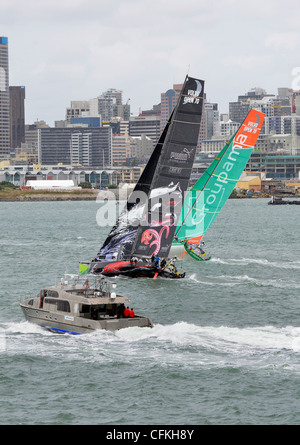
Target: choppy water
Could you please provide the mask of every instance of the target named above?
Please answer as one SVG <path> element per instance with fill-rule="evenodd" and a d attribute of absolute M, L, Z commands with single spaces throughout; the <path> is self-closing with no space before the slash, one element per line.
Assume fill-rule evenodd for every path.
<path fill-rule="evenodd" d="M 214 256 L 208 263 L 184 262 L 187 277 L 183 280 L 118 279 L 118 292 L 130 297 L 136 313 L 152 317 L 154 328 L 130 328 L 114 333 L 101 331 L 79 336 L 53 334 L 25 321 L 19 306 L 19 297 L 34 295 L 45 285 L 54 284 L 65 272 L 76 273 L 79 260 L 90 260 L 96 253 L 109 230 L 95 224 L 99 202 L 1 203 L 0 314 L 0 420 L 1 424 L 91 424 L 114 425 L 300 424 L 300 271 L 299 206 L 267 206 L 267 200 L 229 200 L 205 238 L 207 252 Z"/>

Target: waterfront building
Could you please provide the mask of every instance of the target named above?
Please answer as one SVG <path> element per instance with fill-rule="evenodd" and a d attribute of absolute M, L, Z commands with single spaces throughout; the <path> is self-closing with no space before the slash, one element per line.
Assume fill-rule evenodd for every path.
<path fill-rule="evenodd" d="M 299 177 L 300 167 L 300 156 L 295 156 L 283 154 L 279 155 L 278 153 L 274 153 L 265 156 L 264 161 L 264 166 L 267 173 L 267 178 L 270 178 L 282 180 L 291 179 Z"/>
<path fill-rule="evenodd" d="M 0 181 L 7 181 L 21 187 L 26 185 L 28 181 L 54 181 L 72 181 L 77 188 L 81 182 L 89 182 L 96 187 L 107 187 L 110 185 L 118 185 L 121 180 L 121 173 L 115 169 L 107 169 L 75 168 L 69 165 L 46 165 L 42 166 L 26 165 L 22 164 L 22 165 L 3 166 L 0 170 Z"/>
<path fill-rule="evenodd" d="M 8 37 L 0 37 L 0 157 L 10 154 L 10 114 L 9 91 L 9 70 L 8 47 Z"/>
<path fill-rule="evenodd" d="M 104 168 L 111 165 L 112 135 L 111 127 L 99 128 L 87 127 L 77 128 L 42 128 L 38 129 L 38 143 L 39 163 L 44 164 L 56 164 L 61 163 L 63 164 L 80 163 L 79 158 L 83 163 L 88 162 L 90 166 L 96 166 L 100 168 Z"/>
<path fill-rule="evenodd" d="M 115 167 L 116 171 L 117 170 L 120 175 L 120 182 L 122 182 L 128 184 L 136 184 L 140 177 L 144 169 L 144 166 L 136 166 L 132 167 Z"/>

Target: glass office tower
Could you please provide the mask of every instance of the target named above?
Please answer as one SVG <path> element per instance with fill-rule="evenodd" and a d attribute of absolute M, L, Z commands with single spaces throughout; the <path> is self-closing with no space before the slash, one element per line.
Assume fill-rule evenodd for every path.
<path fill-rule="evenodd" d="M 8 50 L 8 37 L 0 37 L 0 158 L 5 155 L 10 153 L 10 126 L 9 93 L 9 73 Z"/>

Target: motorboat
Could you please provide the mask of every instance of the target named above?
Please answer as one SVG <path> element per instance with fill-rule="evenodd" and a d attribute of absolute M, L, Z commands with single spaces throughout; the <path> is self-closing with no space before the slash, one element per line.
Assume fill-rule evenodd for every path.
<path fill-rule="evenodd" d="M 46 287 L 40 290 L 36 297 L 25 299 L 19 303 L 26 319 L 26 320 L 48 329 L 53 332 L 59 333 L 82 334 L 101 329 L 112 331 L 130 327 L 154 327 L 151 319 L 145 316 L 135 315 L 131 317 L 124 317 L 124 311 L 130 301 L 127 297 L 116 294 L 116 284 L 108 281 L 104 278 L 97 279 L 93 278 L 81 280 L 78 275 L 65 275 L 58 285 Z"/>

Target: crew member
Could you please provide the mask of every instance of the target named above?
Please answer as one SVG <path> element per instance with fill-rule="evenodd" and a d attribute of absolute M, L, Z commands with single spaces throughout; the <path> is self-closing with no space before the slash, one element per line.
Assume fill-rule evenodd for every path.
<path fill-rule="evenodd" d="M 124 310 L 124 317 L 128 318 L 130 315 L 130 311 L 128 305 Z"/>
<path fill-rule="evenodd" d="M 129 311 L 129 315 L 132 319 L 133 318 L 135 317 L 135 314 L 133 308 L 131 308 L 131 310 Z"/>

